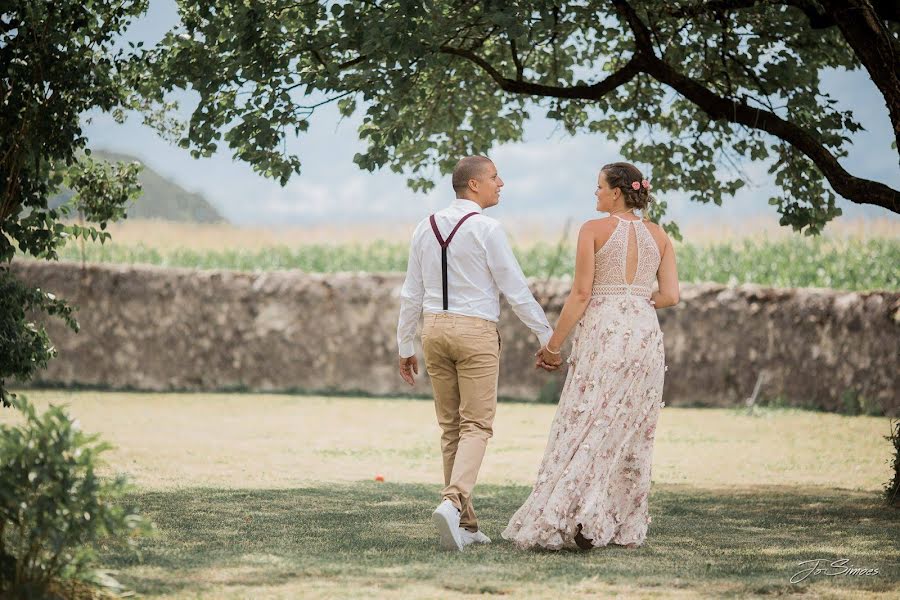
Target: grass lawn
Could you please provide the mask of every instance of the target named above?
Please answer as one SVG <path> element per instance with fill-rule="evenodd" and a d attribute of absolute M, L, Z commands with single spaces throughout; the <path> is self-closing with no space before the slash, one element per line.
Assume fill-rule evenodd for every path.
<path fill-rule="evenodd" d="M 502 403 L 475 496 L 482 528 L 495 542 L 454 555 L 439 551 L 429 519 L 440 489 L 440 458 L 432 405 L 428 401 L 242 394 L 144 394 L 32 391 L 25 394 L 38 405 L 66 403 L 85 430 L 99 432 L 118 447 L 107 455 L 110 471 L 128 471 L 137 487 L 132 499 L 157 525 L 157 535 L 141 541 L 139 555 L 110 546 L 103 551 L 104 564 L 125 584 L 147 598 L 246 598 L 349 597 L 427 598 L 495 594 L 511 597 L 683 597 L 806 594 L 813 597 L 897 598 L 900 591 L 900 512 L 880 506 L 877 494 L 889 475 L 888 419 L 779 409 L 761 410 L 751 416 L 742 410 L 664 408 L 657 429 L 650 508 L 653 519 L 645 546 L 632 550 L 612 546 L 587 553 L 520 551 L 498 537 L 510 516 L 529 493 L 555 406 Z M 877 576 L 811 575 L 796 585 L 789 580 L 816 558 L 824 569 L 834 560 L 848 559 L 844 566 L 879 570 Z M 0 421 L 14 420 L 15 414 L 0 410 Z M 386 483 L 372 481 L 376 472 L 385 475 Z"/>

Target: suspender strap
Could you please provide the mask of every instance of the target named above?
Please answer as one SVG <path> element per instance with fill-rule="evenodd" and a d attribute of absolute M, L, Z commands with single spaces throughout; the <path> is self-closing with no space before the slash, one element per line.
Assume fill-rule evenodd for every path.
<path fill-rule="evenodd" d="M 441 235 L 436 222 L 434 215 L 430 215 L 430 222 L 434 233 L 442 250 L 442 280 L 443 302 L 443 310 L 448 310 L 448 278 L 447 255 L 447 249 L 454 236 L 462 224 L 470 217 L 479 213 L 475 212 L 471 212 L 461 218 L 445 241 Z"/>

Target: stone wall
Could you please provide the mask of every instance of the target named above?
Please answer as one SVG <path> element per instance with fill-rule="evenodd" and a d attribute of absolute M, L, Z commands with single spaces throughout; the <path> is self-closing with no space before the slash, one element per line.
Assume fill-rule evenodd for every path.
<path fill-rule="evenodd" d="M 47 326 L 59 355 L 34 383 L 38 385 L 71 385 L 163 391 L 172 390 L 344 391 L 377 394 L 430 394 L 430 385 L 423 367 L 415 387 L 406 386 L 397 374 L 396 332 L 401 274 L 306 274 L 297 271 L 257 273 L 101 265 L 26 261 L 14 263 L 13 271 L 32 284 L 57 294 L 77 306 L 81 332 L 75 335 L 54 319 Z M 771 289 L 758 286 L 684 285 L 680 305 L 657 311 L 664 334 L 668 370 L 663 398 L 670 404 L 736 406 L 750 396 L 759 380 L 759 399 L 780 398 L 792 404 L 840 410 L 847 401 L 859 401 L 893 415 L 900 414 L 897 371 L 900 366 L 900 292 L 855 293 L 814 289 Z M 504 303 L 500 328 L 503 341 L 500 396 L 531 399 L 550 396 L 560 385 L 565 371 L 549 374 L 532 368 L 537 341 Z M 533 281 L 532 288 L 554 324 L 569 289 L 566 281 Z"/>

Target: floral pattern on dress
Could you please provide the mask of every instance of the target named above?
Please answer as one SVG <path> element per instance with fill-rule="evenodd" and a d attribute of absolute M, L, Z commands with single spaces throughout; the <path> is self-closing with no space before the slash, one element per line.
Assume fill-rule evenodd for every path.
<path fill-rule="evenodd" d="M 623 283 L 628 227 L 622 219 L 613 234 L 596 257 L 594 296 L 575 330 L 568 372 L 533 489 L 524 504 L 515 512 L 501 536 L 523 549 L 537 546 L 549 549 L 575 548 L 574 536 L 580 523 L 583 537 L 593 540 L 593 546 L 643 544 L 651 521 L 648 508 L 654 440 L 666 371 L 663 339 L 655 309 L 646 299 L 659 265 L 659 250 L 643 223 L 634 224 L 638 245 L 638 270 L 631 285 Z M 625 285 L 625 294 L 616 285 L 616 280 Z"/>

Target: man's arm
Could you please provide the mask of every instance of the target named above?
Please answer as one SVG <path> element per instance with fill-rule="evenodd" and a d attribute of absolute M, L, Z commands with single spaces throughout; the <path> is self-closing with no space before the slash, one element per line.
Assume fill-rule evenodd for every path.
<path fill-rule="evenodd" d="M 534 298 L 523 273 L 509 245 L 504 230 L 497 224 L 488 232 L 485 242 L 485 247 L 488 266 L 496 283 L 519 319 L 534 332 L 540 342 L 541 346 L 545 346 L 552 334 L 552 329 L 542 308 Z"/>
<path fill-rule="evenodd" d="M 422 270 L 416 246 L 416 241 L 421 228 L 417 228 L 413 235 L 411 240 L 406 278 L 400 292 L 400 311 L 397 334 L 399 353 L 400 358 L 414 357 L 415 353 L 414 337 L 422 308 L 424 293 L 424 286 Z"/>

